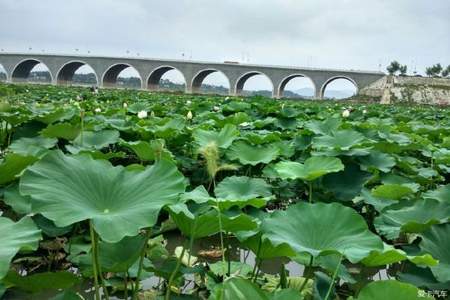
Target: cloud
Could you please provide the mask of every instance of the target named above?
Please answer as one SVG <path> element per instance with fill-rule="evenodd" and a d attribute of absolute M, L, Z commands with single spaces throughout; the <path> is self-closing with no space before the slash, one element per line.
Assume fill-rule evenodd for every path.
<path fill-rule="evenodd" d="M 164 0 L 159 1 L 137 0 L 128 1 L 110 0 L 87 0 L 69 1 L 47 0 L 34 1 L 18 0 L 2 0 L 0 6 L 0 47 L 8 51 L 27 51 L 29 46 L 35 51 L 62 53 L 73 53 L 76 47 L 82 53 L 113 55 L 135 55 L 164 58 L 181 58 L 182 53 L 194 59 L 215 61 L 232 60 L 249 60 L 253 63 L 378 70 L 380 63 L 383 69 L 391 60 L 396 59 L 420 70 L 434 63 L 450 64 L 450 2 L 446 0 L 425 1 L 421 0 L 342 0 L 338 1 L 332 0 L 226 0 L 222 1 L 200 0 Z"/>

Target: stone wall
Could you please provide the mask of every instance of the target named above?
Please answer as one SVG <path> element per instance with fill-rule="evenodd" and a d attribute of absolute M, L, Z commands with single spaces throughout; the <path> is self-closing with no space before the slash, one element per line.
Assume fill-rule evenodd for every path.
<path fill-rule="evenodd" d="M 360 91 L 361 95 L 379 98 L 381 103 L 385 104 L 394 103 L 410 103 L 436 105 L 450 105 L 450 79 L 442 78 L 414 77 L 386 76 Z"/>

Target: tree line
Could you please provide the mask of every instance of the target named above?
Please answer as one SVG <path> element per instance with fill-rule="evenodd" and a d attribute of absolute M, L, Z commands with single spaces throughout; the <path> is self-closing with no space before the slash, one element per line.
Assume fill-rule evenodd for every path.
<path fill-rule="evenodd" d="M 426 68 L 425 74 L 430 77 L 442 77 L 444 78 L 449 77 L 450 73 L 450 65 L 444 68 L 440 63 L 438 63 L 434 65 Z M 403 65 L 401 64 L 397 61 L 392 61 L 386 68 L 390 76 L 391 75 L 395 75 L 406 76 L 408 68 L 407 65 Z"/>

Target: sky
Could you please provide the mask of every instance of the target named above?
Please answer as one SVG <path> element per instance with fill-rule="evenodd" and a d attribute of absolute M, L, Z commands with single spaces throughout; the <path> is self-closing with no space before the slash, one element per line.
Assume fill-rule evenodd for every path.
<path fill-rule="evenodd" d="M 0 51 L 8 52 L 71 53 L 101 55 L 203 60 L 221 62 L 227 60 L 262 64 L 384 71 L 389 62 L 395 59 L 408 66 L 410 71 L 424 72 L 424 68 L 438 62 L 444 65 L 450 65 L 450 0 L 244 0 L 163 0 L 159 1 L 145 0 L 38 0 L 0 0 Z"/>

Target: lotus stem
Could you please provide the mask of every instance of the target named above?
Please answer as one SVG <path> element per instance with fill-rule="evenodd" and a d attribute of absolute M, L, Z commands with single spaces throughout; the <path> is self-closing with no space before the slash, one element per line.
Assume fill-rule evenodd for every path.
<path fill-rule="evenodd" d="M 309 189 L 309 203 L 312 203 L 312 190 L 313 192 L 312 187 L 312 182 L 309 181 L 308 183 Z"/>
<path fill-rule="evenodd" d="M 94 276 L 95 294 L 95 298 L 96 300 L 100 300 L 100 294 L 98 280 L 98 273 L 96 260 L 97 258 L 96 254 L 95 239 L 95 234 L 92 222 L 90 219 L 89 224 L 90 232 L 91 244 L 92 250 L 91 250 L 93 269 Z"/>
<path fill-rule="evenodd" d="M 124 283 L 125 288 L 124 291 L 124 296 L 125 300 L 128 300 L 128 272 L 125 272 Z"/>
<path fill-rule="evenodd" d="M 194 222 L 193 229 L 192 229 L 190 238 L 189 243 L 189 248 L 188 259 L 188 263 L 190 266 L 191 259 L 191 255 L 193 246 L 194 238 L 195 233 L 197 224 L 197 219 L 195 219 Z"/>
<path fill-rule="evenodd" d="M 139 290 L 139 285 L 140 278 L 142 271 L 143 267 L 143 263 L 145 256 L 146 251 L 148 243 L 149 238 L 150 240 L 151 234 L 151 229 L 147 230 L 145 240 L 142 249 L 140 257 L 137 275 L 136 281 L 134 285 L 133 293 L 132 298 L 133 300 L 137 299 L 137 295 Z"/>
<path fill-rule="evenodd" d="M 221 216 L 221 212 L 218 199 L 216 197 L 216 202 L 218 213 L 219 230 L 220 242 L 222 258 L 223 265 L 222 266 L 222 270 L 225 275 L 225 269 L 224 271 L 226 261 L 225 260 L 224 246 L 223 231 L 222 221 Z"/>
<path fill-rule="evenodd" d="M 254 280 L 256 281 L 257 274 L 256 271 L 258 264 L 259 257 L 262 241 L 262 237 L 260 237 L 257 249 L 255 260 L 254 267 L 252 273 L 251 279 L 253 280 L 254 276 L 255 278 Z"/>
<path fill-rule="evenodd" d="M 84 123 L 84 112 L 82 109 L 80 112 L 80 146 L 84 145 L 83 144 L 83 139 Z"/>
<path fill-rule="evenodd" d="M 310 254 L 311 255 L 310 260 L 308 265 L 305 269 L 304 276 L 303 276 L 305 280 L 304 281 L 302 285 L 299 290 L 300 294 L 305 287 L 309 279 L 310 275 L 310 270 L 312 266 L 313 262 L 313 256 Z M 305 274 L 306 273 L 308 274 Z"/>
<path fill-rule="evenodd" d="M 171 275 L 169 278 L 169 281 L 167 285 L 166 291 L 165 300 L 170 300 L 171 287 L 175 278 L 176 274 L 178 271 L 180 267 L 182 259 L 184 255 L 186 247 L 183 244 L 182 249 L 182 251 L 178 259 L 176 266 Z"/>
<path fill-rule="evenodd" d="M 334 271 L 331 282 L 324 300 L 328 300 L 329 297 L 331 293 L 331 291 L 334 285 L 339 267 L 341 263 L 343 258 L 343 254 L 341 254 L 340 257 L 339 261 Z M 381 281 L 381 278 L 380 279 Z"/>
<path fill-rule="evenodd" d="M 99 261 L 98 254 L 99 253 L 98 246 L 98 234 L 95 233 L 95 231 L 94 230 L 95 245 L 95 254 L 96 258 L 95 260 L 98 276 L 99 276 L 103 292 L 106 300 L 109 300 L 109 296 L 108 291 L 106 287 L 105 282 L 101 268 L 101 265 Z"/>

